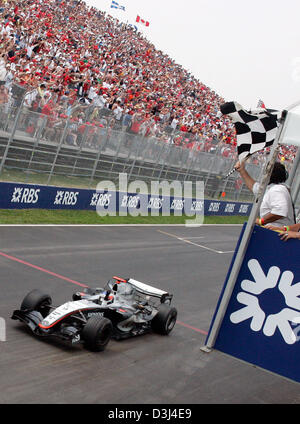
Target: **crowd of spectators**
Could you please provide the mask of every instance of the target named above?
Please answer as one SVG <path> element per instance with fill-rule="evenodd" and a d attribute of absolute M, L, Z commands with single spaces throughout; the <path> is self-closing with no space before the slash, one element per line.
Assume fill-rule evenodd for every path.
<path fill-rule="evenodd" d="M 48 121 L 46 133 L 47 138 L 55 138 L 62 132 L 63 120 L 72 114 L 74 105 L 95 106 L 95 111 L 108 110 L 110 120 L 97 112 L 90 115 L 87 123 L 85 114 L 78 111 L 71 116 L 74 127 L 73 144 L 87 125 L 101 127 L 109 125 L 113 122 L 115 128 L 125 129 L 129 132 L 147 137 L 155 137 L 169 143 L 208 152 L 218 150 L 224 157 L 232 157 L 236 151 L 235 130 L 231 121 L 218 115 L 219 107 L 225 100 L 148 41 L 144 36 L 132 27 L 93 7 L 87 6 L 82 0 L 2 0 L 0 7 L 0 81 L 6 82 L 0 94 L 0 103 L 5 103 L 4 92 L 14 82 L 26 88 L 27 92 L 24 104 L 25 110 L 37 112 L 47 116 Z"/>

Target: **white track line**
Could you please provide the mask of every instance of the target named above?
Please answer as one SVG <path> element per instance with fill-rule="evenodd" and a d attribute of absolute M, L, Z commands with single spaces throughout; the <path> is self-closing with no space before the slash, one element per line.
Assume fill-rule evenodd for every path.
<path fill-rule="evenodd" d="M 186 227 L 186 224 L 0 224 L 0 227 L 91 227 L 89 228 L 98 227 L 154 227 Z M 243 224 L 202 224 L 201 227 L 241 227 Z"/>
<path fill-rule="evenodd" d="M 206 237 L 204 236 L 196 236 L 198 237 L 194 236 L 196 237 L 185 237 L 185 240 L 200 239 L 202 239 Z"/>
<path fill-rule="evenodd" d="M 193 242 L 184 238 L 179 237 L 175 235 L 161 230 L 156 230 L 159 232 L 166 235 L 177 239 L 186 243 L 211 251 L 215 253 L 221 254 L 228 253 L 232 253 L 235 251 L 222 251 L 207 247 Z"/>

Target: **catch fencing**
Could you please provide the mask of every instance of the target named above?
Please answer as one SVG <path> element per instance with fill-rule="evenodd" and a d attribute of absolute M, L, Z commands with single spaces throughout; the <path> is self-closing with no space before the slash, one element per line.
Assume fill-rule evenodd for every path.
<path fill-rule="evenodd" d="M 119 173 L 127 173 L 129 182 L 139 179 L 149 183 L 153 181 L 204 181 L 205 198 L 241 201 L 253 201 L 253 196 L 241 181 L 238 173 L 234 173 L 228 178 L 224 178 L 233 168 L 237 157 L 225 157 L 224 152 L 226 146 L 215 141 L 211 145 L 209 151 L 205 151 L 206 146 L 204 140 L 192 138 L 192 135 L 175 131 L 169 127 L 165 127 L 163 135 L 159 138 L 132 133 L 126 123 L 126 119 L 117 120 L 109 109 L 77 104 L 59 114 L 56 118 L 33 111 L 24 104 L 25 89 L 13 84 L 12 95 L 8 103 L 0 105 L 0 177 L 2 181 L 14 181 L 18 182 L 72 187 L 95 188 L 99 181 L 108 180 L 117 183 Z M 259 178 L 264 158 L 262 155 L 259 164 L 250 163 L 247 166 L 254 179 Z M 175 145 L 180 141 L 181 145 Z"/>

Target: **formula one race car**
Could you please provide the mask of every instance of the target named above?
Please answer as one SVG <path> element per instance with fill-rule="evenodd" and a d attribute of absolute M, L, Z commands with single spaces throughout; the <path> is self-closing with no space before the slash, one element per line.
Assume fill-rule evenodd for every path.
<path fill-rule="evenodd" d="M 88 349 L 95 351 L 100 351 L 104 350 L 110 339 L 120 339 L 143 334 L 152 331 L 164 335 L 168 335 L 176 324 L 177 310 L 170 306 L 173 295 L 166 292 L 130 278 L 124 279 L 117 277 L 113 277 L 104 288 L 86 288 L 81 292 L 73 293 L 73 300 L 56 307 L 52 306 L 52 300 L 50 296 L 37 289 L 30 291 L 22 302 L 20 309 L 13 312 L 12 319 L 19 320 L 27 324 L 34 334 L 41 337 L 55 336 L 73 343 L 83 342 Z"/>

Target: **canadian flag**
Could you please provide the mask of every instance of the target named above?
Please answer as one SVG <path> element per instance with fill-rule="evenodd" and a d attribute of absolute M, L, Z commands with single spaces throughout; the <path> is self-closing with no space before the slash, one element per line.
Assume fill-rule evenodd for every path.
<path fill-rule="evenodd" d="M 146 26 L 147 27 L 149 26 L 149 22 L 142 19 L 141 18 L 140 16 L 137 16 L 136 21 L 138 23 L 140 23 Z"/>

